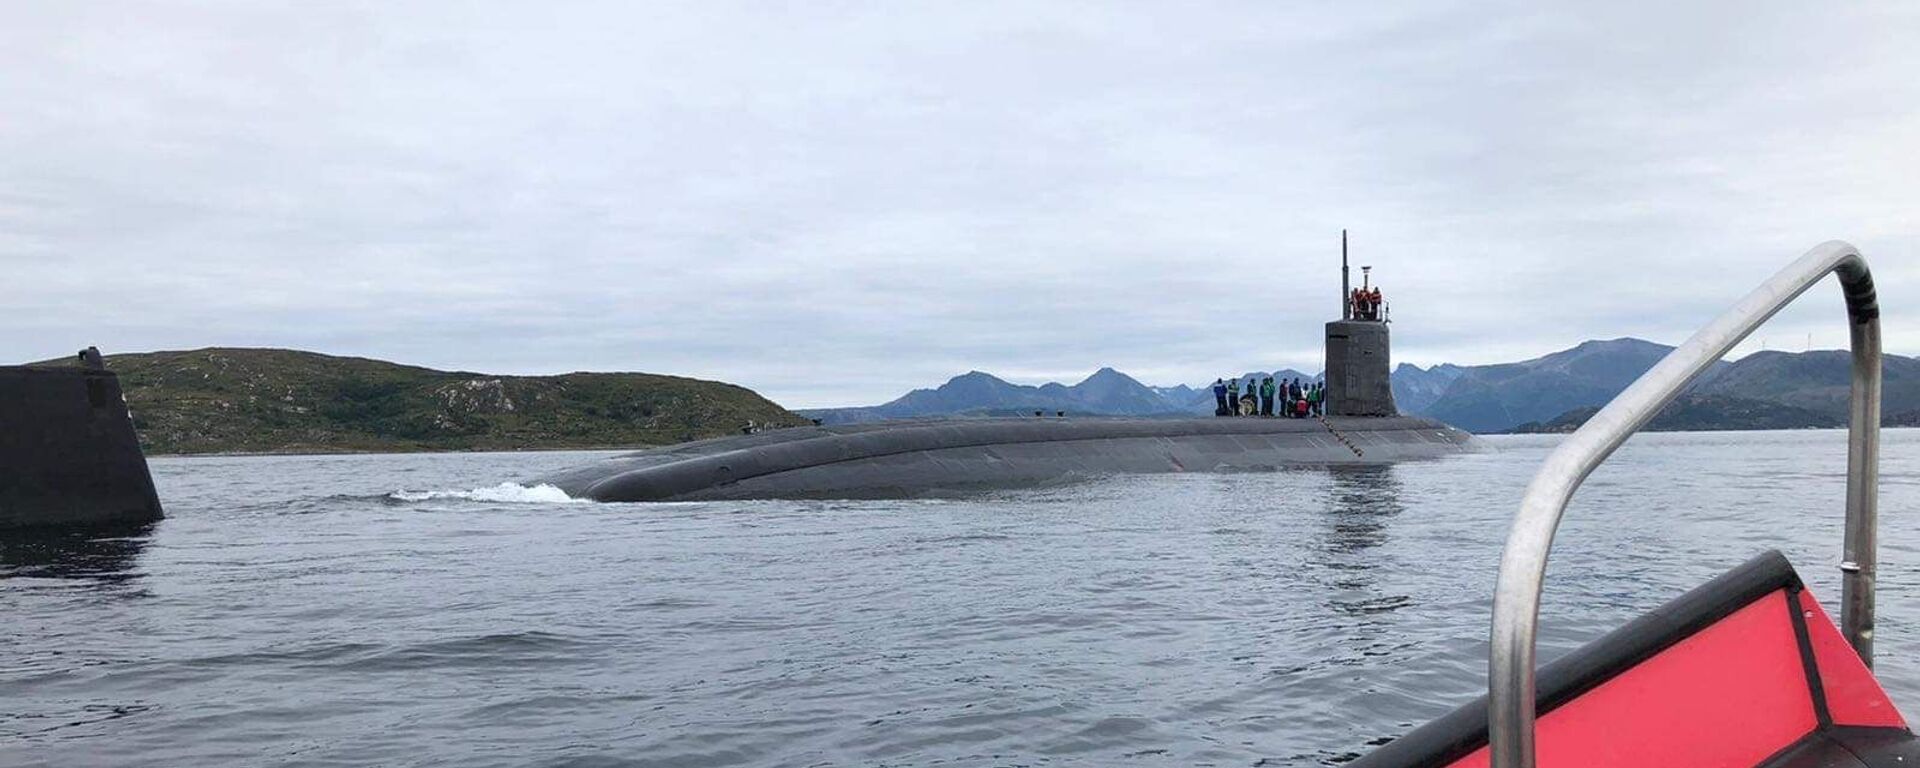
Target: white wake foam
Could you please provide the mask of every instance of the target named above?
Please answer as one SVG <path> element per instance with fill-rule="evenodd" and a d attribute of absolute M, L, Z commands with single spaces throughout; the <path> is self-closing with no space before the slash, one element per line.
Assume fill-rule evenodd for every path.
<path fill-rule="evenodd" d="M 400 501 L 413 502 L 446 499 L 512 503 L 590 503 L 589 499 L 574 499 L 557 487 L 549 484 L 542 484 L 529 487 L 509 481 L 495 486 L 462 491 L 411 491 L 401 490 L 393 492 L 390 497 Z"/>

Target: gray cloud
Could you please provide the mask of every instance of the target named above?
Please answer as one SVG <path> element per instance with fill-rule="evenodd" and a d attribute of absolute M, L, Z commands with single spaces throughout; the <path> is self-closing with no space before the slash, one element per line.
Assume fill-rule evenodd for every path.
<path fill-rule="evenodd" d="M 501 373 L 641 369 L 738 381 L 792 406 L 866 404 L 974 367 L 1026 380 L 1078 377 L 1108 363 L 1161 384 L 1266 366 L 1317 367 L 1319 324 L 1337 310 L 1337 231 L 1352 228 L 1358 262 L 1375 265 L 1395 304 L 1397 355 L 1412 362 L 1490 362 L 1540 354 L 1592 337 L 1634 335 L 1675 342 L 1804 248 L 1834 236 L 1853 240 L 1874 259 L 1889 309 L 1889 349 L 1920 353 L 1920 328 L 1898 309 L 1920 279 L 1920 82 L 1920 13 L 1910 4 L 1376 4 L 1347 8 L 1266 4 L 596 4 L 121 2 L 16 7 L 0 35 L 0 293 L 0 360 L 54 357 L 89 342 L 120 351 L 226 345 L 286 346 Z M 1834 296 L 1822 294 L 1776 320 L 1750 348 L 1843 345 Z"/>

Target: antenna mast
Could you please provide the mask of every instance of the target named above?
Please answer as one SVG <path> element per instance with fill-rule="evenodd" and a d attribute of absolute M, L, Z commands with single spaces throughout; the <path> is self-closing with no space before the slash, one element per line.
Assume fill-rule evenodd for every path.
<path fill-rule="evenodd" d="M 1341 300 L 1343 320 L 1353 320 L 1349 269 L 1348 262 L 1347 230 L 1342 229 L 1342 291 Z"/>

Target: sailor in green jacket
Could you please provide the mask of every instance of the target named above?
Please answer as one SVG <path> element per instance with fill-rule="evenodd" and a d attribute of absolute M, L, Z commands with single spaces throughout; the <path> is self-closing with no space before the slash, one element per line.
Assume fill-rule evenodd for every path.
<path fill-rule="evenodd" d="M 1274 409 L 1275 385 L 1273 377 L 1267 376 L 1261 380 L 1259 391 L 1260 401 L 1260 415 L 1264 417 L 1270 417 L 1274 415 Z"/>
<path fill-rule="evenodd" d="M 1238 377 L 1227 381 L 1227 402 L 1229 406 L 1229 415 L 1237 415 L 1240 396 Z"/>

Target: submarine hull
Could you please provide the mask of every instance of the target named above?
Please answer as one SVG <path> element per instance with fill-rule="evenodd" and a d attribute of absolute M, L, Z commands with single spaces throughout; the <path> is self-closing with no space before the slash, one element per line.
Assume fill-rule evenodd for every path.
<path fill-rule="evenodd" d="M 162 509 L 116 374 L 101 368 L 10 366 L 0 368 L 0 530 L 137 525 L 162 519 Z"/>
<path fill-rule="evenodd" d="M 615 502 L 798 498 L 881 498 L 1046 484 L 1080 477 L 1140 473 L 1258 471 L 1290 466 L 1392 463 L 1485 450 L 1482 442 L 1467 433 L 1433 420 L 1413 417 L 1343 418 L 1320 419 L 1188 419 L 1066 418 L 961 419 L 797 428 L 702 441 L 615 456 L 535 480 L 558 487 L 573 497 Z"/>

